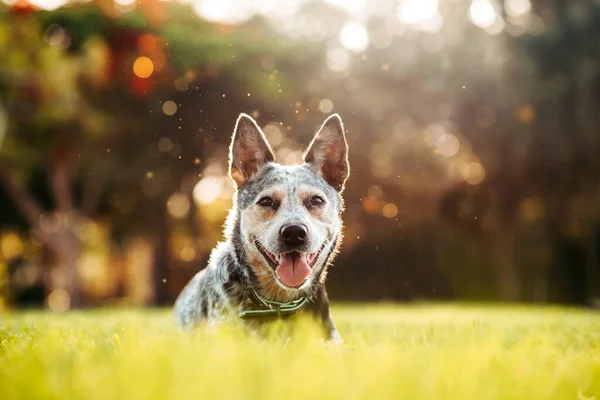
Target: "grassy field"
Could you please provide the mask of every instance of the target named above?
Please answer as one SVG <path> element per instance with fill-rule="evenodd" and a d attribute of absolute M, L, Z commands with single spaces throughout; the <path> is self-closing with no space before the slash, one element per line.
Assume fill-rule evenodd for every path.
<path fill-rule="evenodd" d="M 600 399 L 600 313 L 557 308 L 438 306 L 382 306 L 338 306 L 332 311 L 345 342 L 342 346 L 328 346 L 316 339 L 314 327 L 307 321 L 298 321 L 291 340 L 287 341 L 286 325 L 275 325 L 267 342 L 241 334 L 234 326 L 189 335 L 175 331 L 169 311 L 126 311 L 106 310 L 56 315 L 33 312 L 0 315 L 0 399 L 278 399 L 479 399 Z"/>

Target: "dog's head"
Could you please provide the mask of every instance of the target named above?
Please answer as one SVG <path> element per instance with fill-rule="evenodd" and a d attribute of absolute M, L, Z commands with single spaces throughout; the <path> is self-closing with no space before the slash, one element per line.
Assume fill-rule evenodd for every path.
<path fill-rule="evenodd" d="M 295 166 L 283 166 L 276 163 L 274 155 L 262 131 L 251 117 L 241 114 L 237 121 L 230 149 L 230 177 L 235 181 L 237 188 L 234 211 L 230 227 L 239 260 L 247 267 L 250 277 L 258 282 L 262 292 L 276 299 L 288 299 L 303 290 L 307 290 L 316 281 L 325 279 L 327 264 L 332 256 L 340 239 L 342 226 L 340 215 L 343 208 L 341 193 L 349 173 L 348 150 L 342 121 L 338 115 L 332 115 L 324 123 L 310 144 L 304 156 L 304 164 Z"/>

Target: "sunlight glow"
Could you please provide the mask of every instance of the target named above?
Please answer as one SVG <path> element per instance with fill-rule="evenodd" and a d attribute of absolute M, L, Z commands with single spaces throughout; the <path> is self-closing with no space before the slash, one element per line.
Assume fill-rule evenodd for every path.
<path fill-rule="evenodd" d="M 493 24 L 486 28 L 485 29 L 489 34 L 495 35 L 499 34 L 503 32 L 506 26 L 506 25 L 503 18 L 498 16 L 494 21 Z"/>
<path fill-rule="evenodd" d="M 198 0 L 194 5 L 194 9 L 197 14 L 210 21 L 217 22 L 223 22 L 232 23 L 244 21 L 252 15 L 254 11 L 251 2 L 242 2 L 222 0 Z"/>
<path fill-rule="evenodd" d="M 469 8 L 469 18 L 472 23 L 482 28 L 486 28 L 491 27 L 494 23 L 497 17 L 497 15 L 493 5 L 489 0 L 474 0 L 471 4 Z"/>
<path fill-rule="evenodd" d="M 509 16 L 514 17 L 519 17 L 530 12 L 531 10 L 531 4 L 530 0 L 505 0 L 505 6 L 506 12 Z"/>
<path fill-rule="evenodd" d="M 339 48 L 335 48 L 327 51 L 326 58 L 326 63 L 329 69 L 333 71 L 339 72 L 347 70 L 349 66 L 350 61 L 348 53 L 343 49 Z"/>
<path fill-rule="evenodd" d="M 223 181 L 220 177 L 211 176 L 202 179 L 197 183 L 193 190 L 193 197 L 195 201 L 199 204 L 204 205 L 209 204 L 215 201 L 220 196 L 222 187 Z"/>
<path fill-rule="evenodd" d="M 473 162 L 466 165 L 463 170 L 463 176 L 466 182 L 471 185 L 477 185 L 481 183 L 484 179 L 486 174 L 484 168 L 479 162 Z"/>
<path fill-rule="evenodd" d="M 329 4 L 333 6 L 341 8 L 345 10 L 349 13 L 355 15 L 359 15 L 363 12 L 366 0 L 323 0 L 324 2 Z"/>
<path fill-rule="evenodd" d="M 196 257 L 196 252 L 193 247 L 189 246 L 186 246 L 181 249 L 179 253 L 179 257 L 182 261 L 186 262 L 190 262 L 194 260 Z"/>
<path fill-rule="evenodd" d="M 397 11 L 398 18 L 403 22 L 409 24 L 419 24 L 433 17 L 438 12 L 439 0 L 404 0 L 400 5 Z"/>
<path fill-rule="evenodd" d="M 453 134 L 443 133 L 438 139 L 436 144 L 438 152 L 442 155 L 446 157 L 451 157 L 457 154 L 460 146 L 459 140 Z"/>
<path fill-rule="evenodd" d="M 432 146 L 437 146 L 438 141 L 442 136 L 446 134 L 444 127 L 438 124 L 434 124 L 426 127 L 423 133 L 423 138 L 426 143 Z"/>
<path fill-rule="evenodd" d="M 187 196 L 182 193 L 174 193 L 169 199 L 167 203 L 167 209 L 170 215 L 176 219 L 180 219 L 185 218 L 188 214 L 190 210 L 190 203 Z"/>
<path fill-rule="evenodd" d="M 333 109 L 334 107 L 333 101 L 327 98 L 323 98 L 325 99 L 320 100 L 319 105 L 319 110 L 324 113 L 326 114 L 330 113 Z"/>
<path fill-rule="evenodd" d="M 264 15 L 267 15 L 277 11 L 279 3 L 278 0 L 262 0 L 258 1 L 253 1 L 254 4 L 258 12 L 259 12 Z"/>
<path fill-rule="evenodd" d="M 55 10 L 67 4 L 69 0 L 30 0 L 29 2 L 33 5 L 42 9 L 52 11 L 50 10 Z"/>
<path fill-rule="evenodd" d="M 436 12 L 433 16 L 423 21 L 419 24 L 419 28 L 424 31 L 434 33 L 439 32 L 443 26 L 443 18 L 441 14 Z"/>
<path fill-rule="evenodd" d="M 351 22 L 344 25 L 341 30 L 340 35 L 340 42 L 342 45 L 344 47 L 355 52 L 360 52 L 365 51 L 369 44 L 369 35 L 367 31 L 364 26 L 355 22 Z"/>
<path fill-rule="evenodd" d="M 263 129 L 262 127 L 263 132 L 267 138 L 267 139 L 273 148 L 279 145 L 282 139 L 282 133 L 280 128 L 277 124 L 273 123 L 266 125 Z"/>
<path fill-rule="evenodd" d="M 135 3 L 137 1 L 135 0 L 114 0 L 116 4 L 120 5 L 121 6 L 129 6 Z"/>

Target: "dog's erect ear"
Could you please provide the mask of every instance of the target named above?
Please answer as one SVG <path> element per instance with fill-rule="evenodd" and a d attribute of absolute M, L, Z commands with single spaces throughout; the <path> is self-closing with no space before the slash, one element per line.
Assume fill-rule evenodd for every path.
<path fill-rule="evenodd" d="M 343 124 L 339 115 L 335 114 L 327 118 L 318 132 L 313 139 L 309 147 L 304 156 L 304 160 L 313 171 L 320 174 L 327 182 L 337 190 L 341 192 L 344 188 L 344 184 L 349 175 L 348 150 Z"/>
<path fill-rule="evenodd" d="M 230 148 L 229 175 L 235 182 L 238 188 L 240 187 L 257 172 L 264 164 L 275 160 L 272 150 L 260 128 L 252 118 L 245 114 L 240 114 L 237 120 Z"/>

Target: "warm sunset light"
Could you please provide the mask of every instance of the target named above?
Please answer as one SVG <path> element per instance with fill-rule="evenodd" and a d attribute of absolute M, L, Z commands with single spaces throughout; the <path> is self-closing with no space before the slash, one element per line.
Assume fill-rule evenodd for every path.
<path fill-rule="evenodd" d="M 438 8 L 439 2 L 438 0 L 405 0 L 401 2 L 397 13 L 400 20 L 408 24 L 417 24 L 425 21 L 435 16 Z"/>
<path fill-rule="evenodd" d="M 367 31 L 364 26 L 357 23 L 351 22 L 343 26 L 340 35 L 340 41 L 343 46 L 348 49 L 356 52 L 360 52 L 365 50 L 368 46 L 369 42 L 369 36 Z"/>
<path fill-rule="evenodd" d="M 495 9 L 490 0 L 474 0 L 471 4 L 469 10 L 469 17 L 474 24 L 482 28 L 487 28 L 492 26 L 497 17 Z"/>
<path fill-rule="evenodd" d="M 477 185 L 481 183 L 484 179 L 486 174 L 484 168 L 481 164 L 477 162 L 467 164 L 464 168 L 463 173 L 465 181 L 471 185 Z"/>
<path fill-rule="evenodd" d="M 396 399 L 409 400 L 600 400 L 600 0 L 0 0 L 0 399 L 130 400 L 241 399 L 280 400 Z"/>

